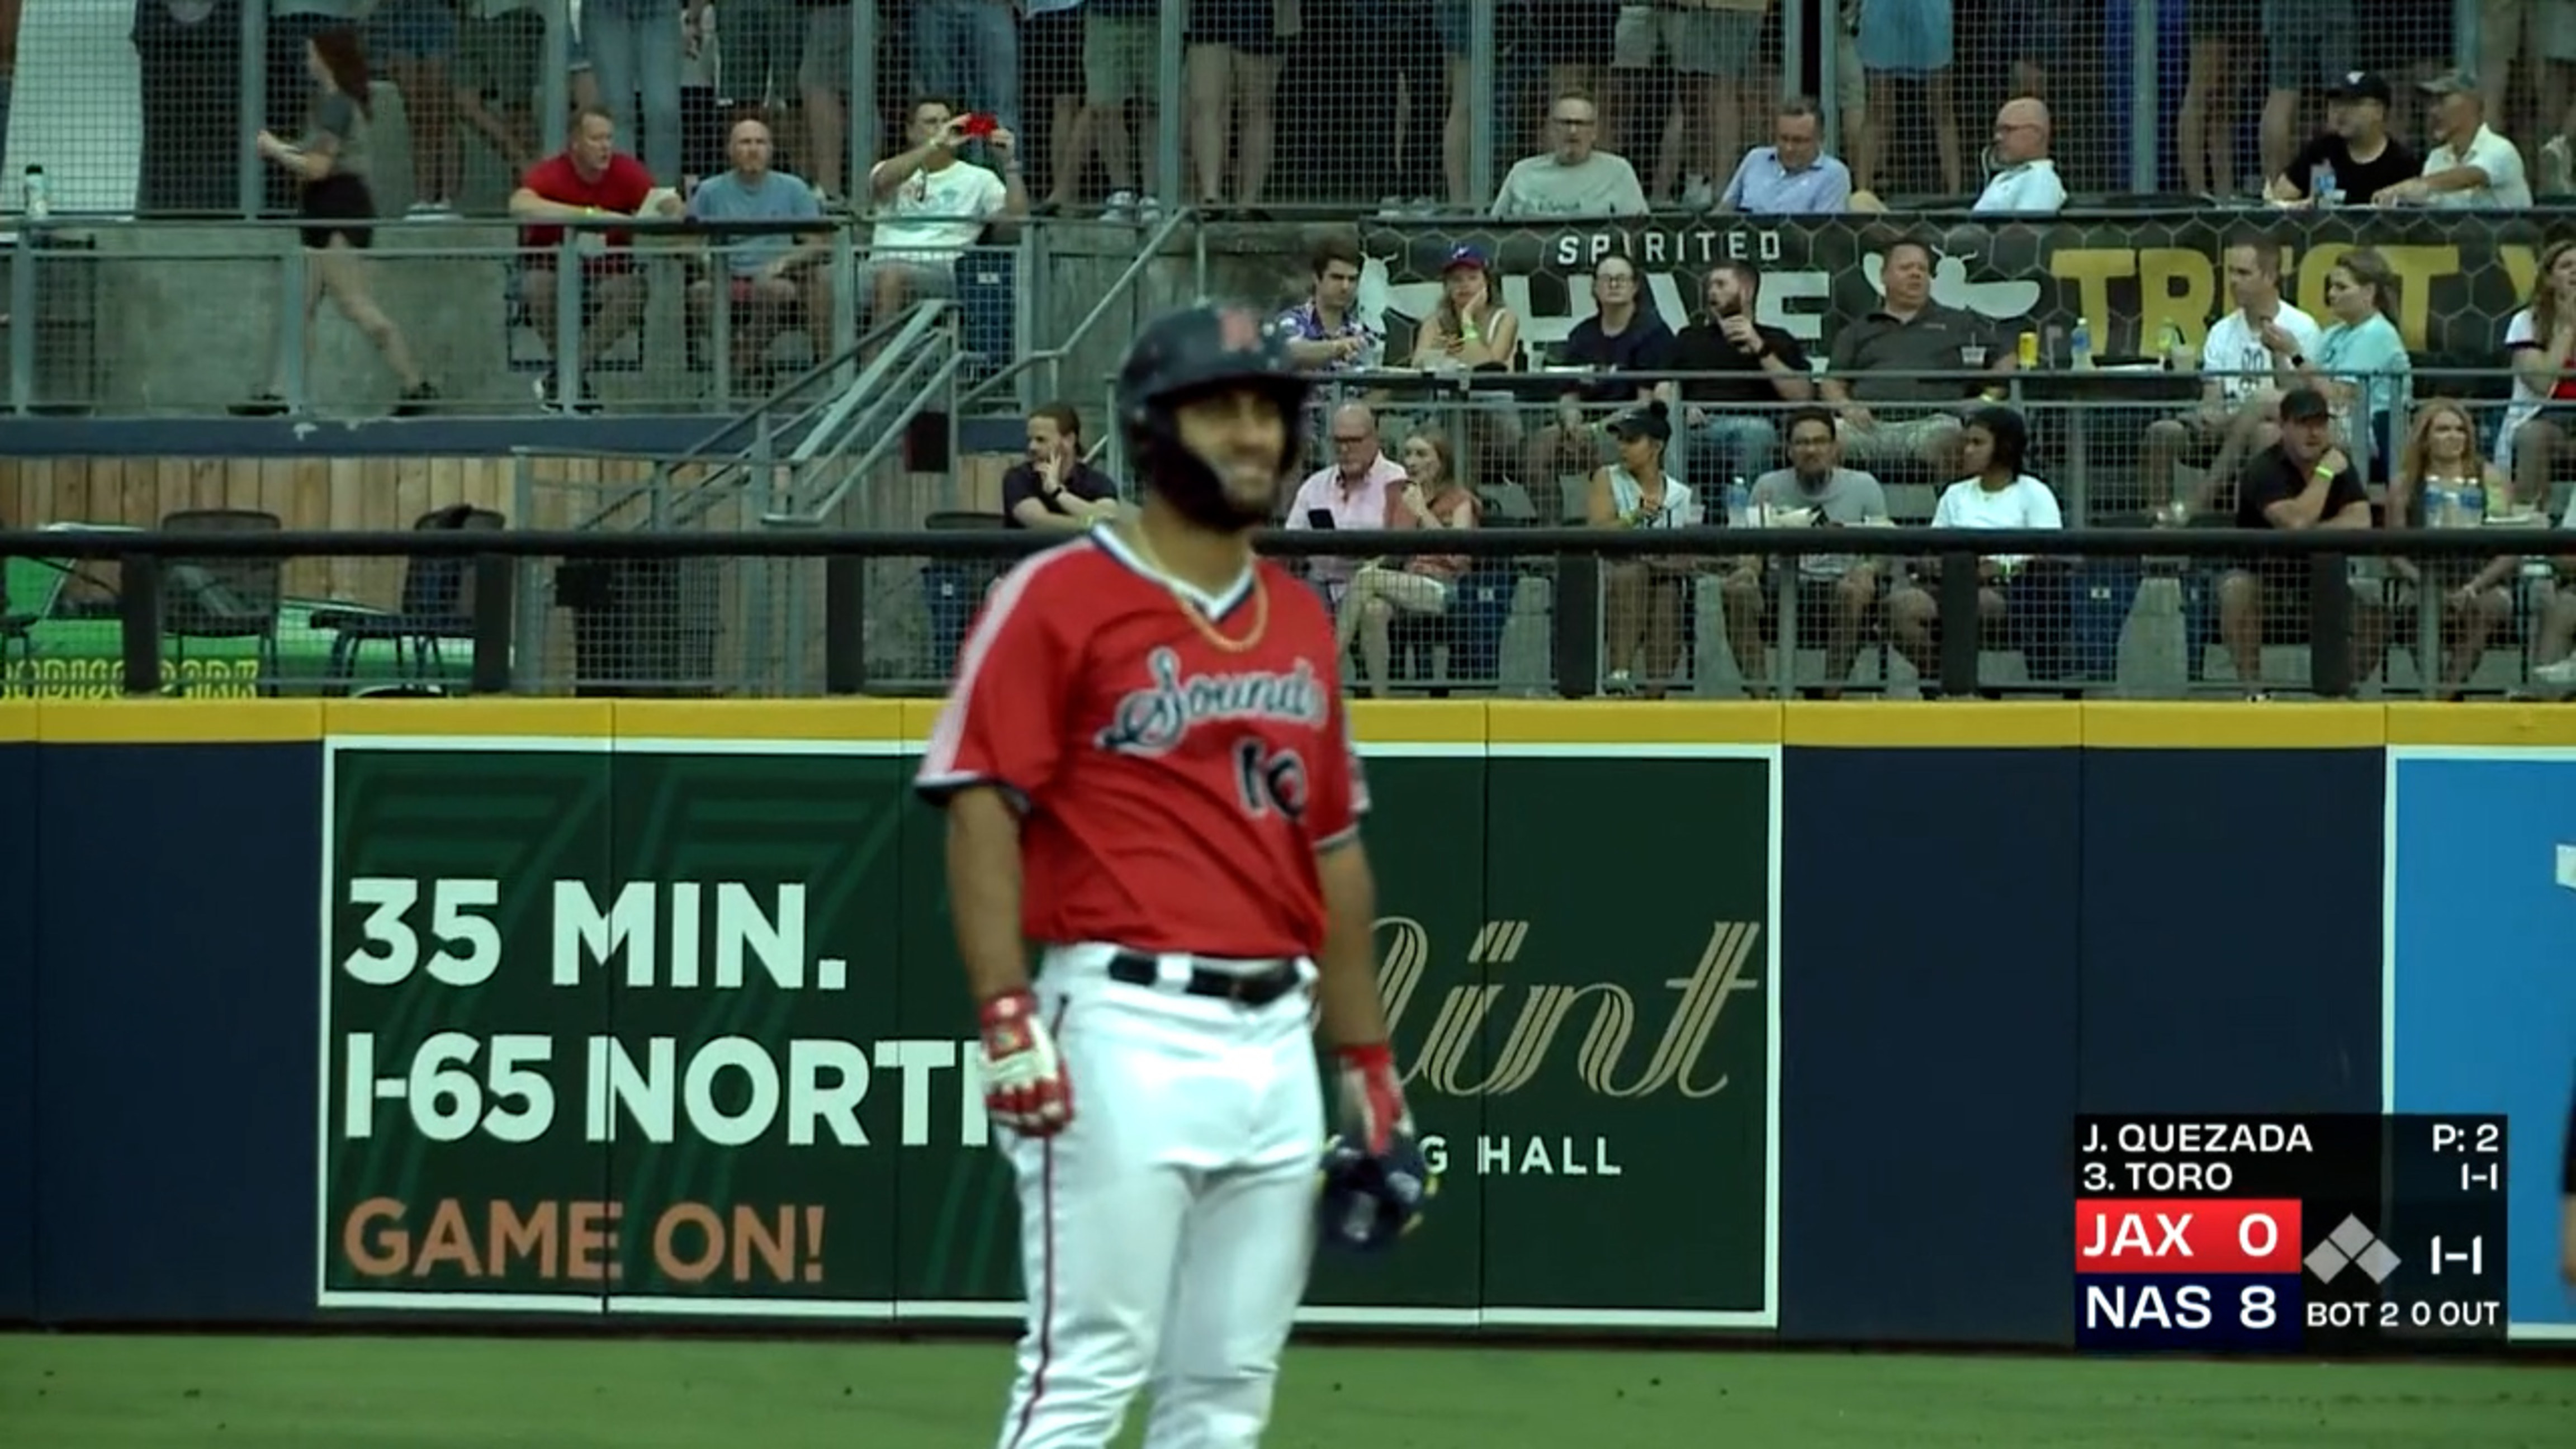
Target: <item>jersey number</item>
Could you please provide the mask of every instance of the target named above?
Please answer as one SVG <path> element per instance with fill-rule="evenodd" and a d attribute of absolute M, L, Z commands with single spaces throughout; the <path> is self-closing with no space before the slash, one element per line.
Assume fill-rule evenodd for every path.
<path fill-rule="evenodd" d="M 1235 772 L 1240 801 L 1248 814 L 1258 817 L 1274 812 L 1293 823 L 1302 820 L 1309 803 L 1307 767 L 1294 749 L 1269 750 L 1259 737 L 1248 737 L 1237 742 L 1234 751 Z"/>

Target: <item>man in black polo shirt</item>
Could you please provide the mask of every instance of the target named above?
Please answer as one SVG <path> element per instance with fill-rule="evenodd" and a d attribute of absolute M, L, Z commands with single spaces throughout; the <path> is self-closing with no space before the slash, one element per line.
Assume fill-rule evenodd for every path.
<path fill-rule="evenodd" d="M 2365 531 L 2372 527 L 2370 502 L 2345 450 L 2332 442 L 2332 407 L 2319 390 L 2301 387 L 2284 394 L 2280 407 L 2281 440 L 2250 458 L 2239 476 L 2236 526 L 2241 529 L 2291 531 L 2326 529 Z M 2241 683 L 2253 697 L 2262 697 L 2261 656 L 2267 604 L 2276 619 L 2295 623 L 2295 636 L 2305 636 L 2310 596 L 2310 561 L 2302 555 L 2256 554 L 2224 575 L 2218 589 L 2220 634 Z M 2375 664 L 2383 622 L 2374 601 L 2355 589 L 2353 641 L 2356 679 L 2366 676 Z"/>
<path fill-rule="evenodd" d="M 1056 401 L 1033 411 L 1027 425 L 1028 456 L 1005 473 L 1002 483 L 1002 506 L 1008 528 L 1077 531 L 1116 517 L 1120 507 L 1115 482 L 1083 460 L 1079 416 L 1070 405 Z"/>
<path fill-rule="evenodd" d="M 1754 321 L 1761 277 L 1751 265 L 1730 260 L 1713 267 L 1705 281 L 1706 312 L 1675 336 L 1668 365 L 1677 378 L 1663 390 L 1666 403 L 1680 402 L 1690 438 L 1685 458 L 1689 479 L 1697 486 L 1733 475 L 1752 480 L 1772 468 L 1779 446 L 1778 419 L 1785 408 L 1813 397 L 1809 360 L 1798 341 L 1783 329 Z"/>
<path fill-rule="evenodd" d="M 1928 244 L 1904 239 L 1887 247 L 1882 258 L 1880 307 L 1836 335 L 1821 393 L 1838 410 L 1846 459 L 1862 467 L 1914 458 L 1931 464 L 1942 481 L 1958 478 L 1964 407 L 1974 399 L 2001 400 L 2001 375 L 2016 367 L 2016 351 L 1987 319 L 1931 300 L 1934 259 Z"/>

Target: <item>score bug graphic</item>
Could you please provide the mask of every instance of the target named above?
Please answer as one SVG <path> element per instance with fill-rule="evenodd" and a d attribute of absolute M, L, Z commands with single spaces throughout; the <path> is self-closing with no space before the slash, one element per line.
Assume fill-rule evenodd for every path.
<path fill-rule="evenodd" d="M 2301 1327 L 2298 1307 L 2302 1204 L 2296 1199 L 2163 1199 L 2080 1199 L 2076 1205 L 2079 1341 L 2137 1347 L 2166 1343 L 2257 1348 L 2296 1343 Z"/>
<path fill-rule="evenodd" d="M 2078 1347 L 2120 1351 L 2170 1349 L 2191 1352 L 2403 1352 L 2502 1340 L 2505 1218 L 2499 1207 L 2503 1131 L 2499 1118 L 2387 1114 L 2318 1114 L 2294 1117 L 2079 1117 L 2073 1160 L 2075 1336 Z M 2469 1144 L 2494 1143 L 2492 1155 L 2462 1164 Z"/>

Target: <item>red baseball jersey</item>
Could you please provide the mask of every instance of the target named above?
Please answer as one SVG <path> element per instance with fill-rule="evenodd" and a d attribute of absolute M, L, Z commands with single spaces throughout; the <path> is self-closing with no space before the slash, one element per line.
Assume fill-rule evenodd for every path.
<path fill-rule="evenodd" d="M 971 784 L 998 784 L 1022 807 L 1023 935 L 1038 942 L 1104 941 L 1139 949 L 1246 959 L 1317 955 L 1326 929 L 1316 852 L 1354 836 L 1368 800 L 1345 720 L 1333 623 L 1313 590 L 1265 559 L 1231 596 L 1213 600 L 1215 633 L 1239 641 L 1267 611 L 1257 642 L 1237 653 L 1209 639 L 1169 583 L 1103 530 L 1025 561 L 997 585 L 963 648 L 952 692 L 934 728 L 916 787 L 936 802 Z"/>

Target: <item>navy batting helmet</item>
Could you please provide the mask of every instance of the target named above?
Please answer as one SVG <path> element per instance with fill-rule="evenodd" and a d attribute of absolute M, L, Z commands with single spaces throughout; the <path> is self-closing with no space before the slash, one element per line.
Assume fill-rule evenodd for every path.
<path fill-rule="evenodd" d="M 1427 1200 L 1437 1193 L 1438 1184 L 1418 1143 L 1408 1134 L 1397 1132 L 1383 1155 L 1374 1155 L 1339 1133 L 1328 1144 L 1319 1173 L 1317 1216 L 1320 1241 L 1329 1248 L 1369 1254 L 1387 1249 L 1420 1224 Z"/>
<path fill-rule="evenodd" d="M 1228 303 L 1198 305 L 1162 315 L 1145 327 L 1129 350 L 1116 382 L 1117 423 L 1130 463 L 1140 480 L 1157 490 L 1185 514 L 1211 527 L 1238 528 L 1268 520 L 1269 507 L 1254 515 L 1228 500 L 1221 482 L 1207 464 L 1180 443 L 1174 418 L 1176 408 L 1193 396 L 1226 388 L 1251 387 L 1275 397 L 1289 426 L 1279 470 L 1284 473 L 1293 458 L 1295 429 L 1309 392 L 1273 322 L 1249 306 Z"/>

